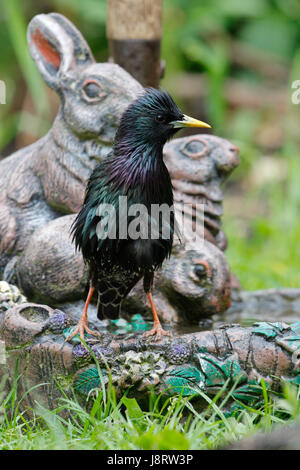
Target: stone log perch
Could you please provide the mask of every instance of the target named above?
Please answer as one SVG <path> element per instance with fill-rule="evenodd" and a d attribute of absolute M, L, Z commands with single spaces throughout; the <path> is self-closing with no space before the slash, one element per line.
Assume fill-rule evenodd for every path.
<path fill-rule="evenodd" d="M 261 399 L 260 379 L 262 378 L 270 391 L 280 391 L 282 379 L 300 384 L 300 321 L 289 325 L 283 322 L 258 322 L 251 327 L 245 328 L 235 324 L 230 324 L 214 330 L 165 337 L 158 342 L 143 338 L 136 324 L 133 333 L 121 334 L 114 334 L 107 330 L 107 322 L 98 322 L 99 331 L 104 333 L 99 341 L 87 336 L 87 350 L 75 336 L 71 344 L 64 340 L 70 331 L 69 318 L 62 311 L 54 310 L 47 306 L 29 303 L 24 303 L 10 308 L 0 315 L 0 340 L 5 342 L 6 352 L 6 362 L 2 356 L 1 375 L 7 373 L 12 384 L 18 362 L 18 397 L 22 396 L 26 393 L 22 402 L 23 406 L 34 407 L 37 402 L 53 410 L 62 396 L 58 383 L 68 396 L 73 388 L 83 399 L 94 389 L 99 389 L 109 381 L 109 375 L 119 397 L 129 389 L 129 394 L 144 402 L 151 390 L 166 396 L 177 395 L 181 393 L 185 396 L 195 395 L 194 400 L 203 404 L 202 392 L 214 396 L 226 382 L 226 391 L 235 384 L 235 389 L 232 395 L 237 401 L 253 404 Z"/>

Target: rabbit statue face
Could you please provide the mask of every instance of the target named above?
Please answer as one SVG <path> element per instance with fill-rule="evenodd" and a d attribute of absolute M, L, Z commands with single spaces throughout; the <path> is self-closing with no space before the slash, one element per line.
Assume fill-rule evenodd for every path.
<path fill-rule="evenodd" d="M 129 103 L 136 98 L 138 89 L 137 83 L 129 74 L 116 64 L 99 64 L 95 63 L 81 69 L 81 73 L 76 72 L 66 77 L 61 90 L 63 111 L 64 120 L 72 131 L 79 136 L 85 139 L 96 139 L 105 144 L 109 144 L 114 141 L 115 133 L 122 115 Z M 127 80 L 125 75 L 128 75 Z"/>
<path fill-rule="evenodd" d="M 141 85 L 123 69 L 116 64 L 106 63 L 96 63 L 88 45 L 80 33 L 71 22 L 61 15 L 56 13 L 36 15 L 28 26 L 28 41 L 31 54 L 41 74 L 48 85 L 58 93 L 61 99 L 62 122 L 78 137 L 83 140 L 93 140 L 97 143 L 109 145 L 113 142 L 116 130 L 121 116 L 129 104 L 143 89 Z"/>

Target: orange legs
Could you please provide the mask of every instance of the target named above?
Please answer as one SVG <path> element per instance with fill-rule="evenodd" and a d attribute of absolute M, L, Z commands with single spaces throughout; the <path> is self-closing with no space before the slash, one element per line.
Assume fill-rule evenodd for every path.
<path fill-rule="evenodd" d="M 163 335 L 170 335 L 170 333 L 164 330 L 163 329 L 155 309 L 152 297 L 152 295 L 149 291 L 147 294 L 150 303 L 154 319 L 154 325 L 152 329 L 151 330 L 144 333 L 144 336 L 148 337 L 149 336 L 154 336 L 158 339 Z"/>
<path fill-rule="evenodd" d="M 81 339 L 84 340 L 84 331 L 91 335 L 99 336 L 98 332 L 90 330 L 88 327 L 88 317 L 87 313 L 88 307 L 94 292 L 94 287 L 90 287 L 83 312 L 77 325 L 74 331 L 68 336 L 67 341 L 70 341 L 75 335 L 79 333 Z M 171 334 L 167 331 L 163 330 L 159 319 L 155 309 L 151 293 L 149 291 L 147 294 L 151 307 L 154 319 L 154 325 L 151 330 L 144 333 L 144 336 L 148 337 L 149 336 L 155 336 L 158 340 L 162 336 Z"/>
<path fill-rule="evenodd" d="M 81 339 L 84 340 L 84 332 L 88 332 L 87 333 L 95 336 L 99 336 L 99 333 L 93 331 L 88 328 L 88 317 L 87 313 L 88 307 L 95 289 L 93 288 L 95 287 L 90 287 L 88 295 L 86 301 L 85 305 L 84 310 L 76 327 L 74 331 L 68 336 L 67 341 L 70 341 L 75 335 L 79 333 Z"/>

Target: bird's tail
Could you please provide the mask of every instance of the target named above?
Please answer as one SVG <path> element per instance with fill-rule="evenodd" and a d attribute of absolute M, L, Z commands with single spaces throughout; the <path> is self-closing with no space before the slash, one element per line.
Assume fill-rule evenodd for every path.
<path fill-rule="evenodd" d="M 134 285 L 137 283 L 141 276 L 138 274 L 122 282 L 119 281 L 108 279 L 98 281 L 96 287 L 98 291 L 98 296 L 97 315 L 99 319 L 115 319 L 119 317 L 121 305 L 122 302 L 128 294 Z"/>
<path fill-rule="evenodd" d="M 99 295 L 98 299 L 97 310 L 97 315 L 98 319 L 102 320 L 105 319 L 115 319 L 119 318 L 120 310 L 120 304 L 107 303 L 107 304 L 102 303 Z"/>

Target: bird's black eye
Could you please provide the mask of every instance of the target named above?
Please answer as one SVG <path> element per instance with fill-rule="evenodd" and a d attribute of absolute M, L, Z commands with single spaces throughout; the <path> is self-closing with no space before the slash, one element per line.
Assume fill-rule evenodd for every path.
<path fill-rule="evenodd" d="M 204 279 L 202 278 L 206 277 L 207 272 L 206 267 L 202 264 L 198 264 L 200 265 L 195 266 L 194 271 L 196 275 L 199 279 Z"/>
<path fill-rule="evenodd" d="M 84 85 L 82 89 L 83 91 L 84 98 L 88 100 L 89 101 L 97 101 L 105 97 L 105 93 L 103 93 L 101 85 L 95 81 L 89 81 L 84 84 Z"/>
<path fill-rule="evenodd" d="M 156 115 L 156 121 L 161 123 L 165 121 L 165 117 L 161 114 L 157 114 L 159 115 Z"/>

